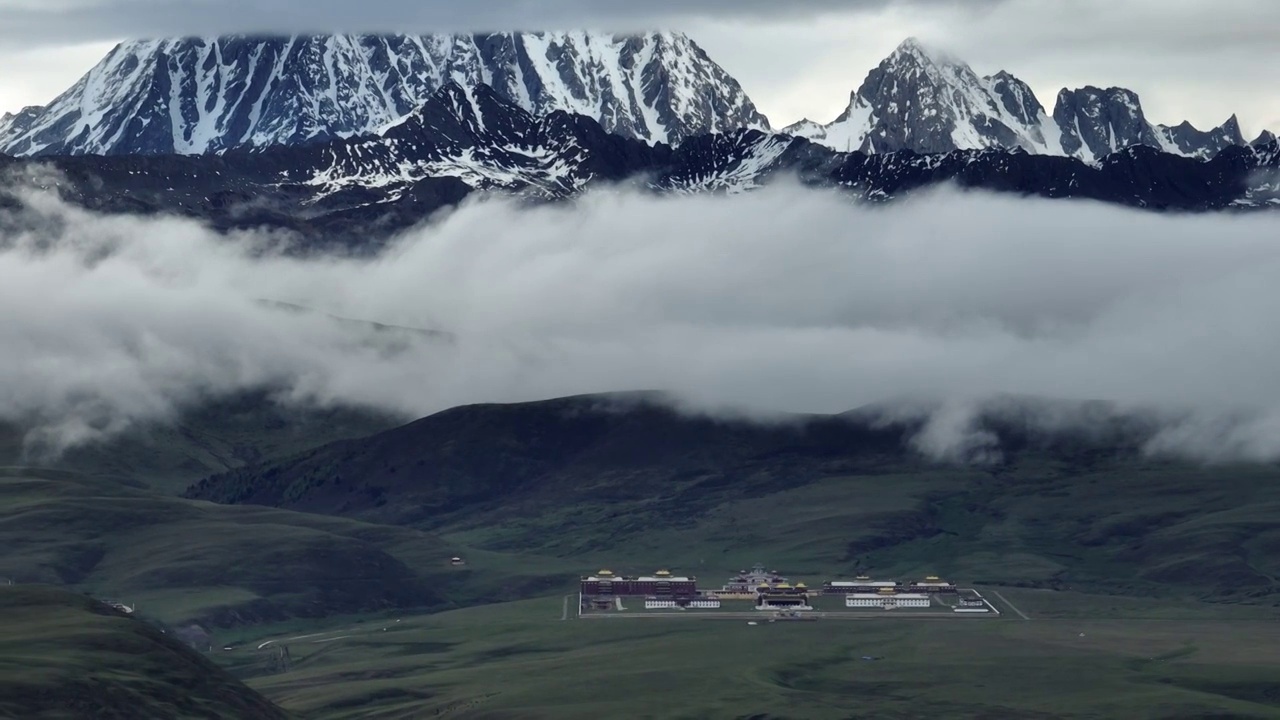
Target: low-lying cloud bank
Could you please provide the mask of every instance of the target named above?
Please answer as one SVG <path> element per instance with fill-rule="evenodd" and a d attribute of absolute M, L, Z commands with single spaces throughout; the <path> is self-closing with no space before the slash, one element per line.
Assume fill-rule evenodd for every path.
<path fill-rule="evenodd" d="M 359 403 L 420 415 L 467 402 L 527 400 L 590 392 L 661 387 L 696 405 L 833 413 L 886 398 L 926 396 L 945 403 L 917 444 L 942 457 L 975 441 L 970 421 L 980 400 L 1002 393 L 1109 401 L 1171 413 L 1149 449 L 1216 460 L 1280 458 L 1280 214 L 1168 216 L 1095 205 L 941 192 L 882 207 L 859 206 L 833 194 L 778 186 L 745 196 L 665 198 L 623 193 L 597 193 L 570 205 L 529 208 L 498 200 L 476 201 L 406 234 L 377 258 L 287 258 L 258 235 L 223 237 L 186 220 L 95 216 L 43 195 L 27 195 L 22 213 L 0 219 L 0 419 L 36 427 L 29 441 L 66 446 L 170 413 L 201 398 L 263 385 L 281 386 L 292 401 Z M 453 333 L 447 337 L 397 330 L 369 331 L 325 314 Z M 296 303 L 320 312 L 296 313 L 262 300 Z"/>

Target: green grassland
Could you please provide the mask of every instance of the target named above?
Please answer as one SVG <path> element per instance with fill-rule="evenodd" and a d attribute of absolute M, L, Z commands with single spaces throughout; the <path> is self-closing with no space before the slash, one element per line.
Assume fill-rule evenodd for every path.
<path fill-rule="evenodd" d="M 902 449 L 902 430 L 853 425 L 837 417 L 766 427 L 573 399 L 548 403 L 459 409 L 364 439 L 344 440 L 289 456 L 306 441 L 291 430 L 255 435 L 267 416 L 259 405 L 238 420 L 201 421 L 241 450 L 192 462 L 207 435 L 175 432 L 159 445 L 105 445 L 103 464 L 63 461 L 60 469 L 0 468 L 0 576 L 22 583 L 52 583 L 137 605 L 139 616 L 175 631 L 202 624 L 216 661 L 287 709 L 312 718 L 525 717 L 849 718 L 860 717 L 1280 718 L 1275 679 L 1280 676 L 1280 466 L 1204 466 L 1151 459 L 1109 436 L 1042 440 L 1006 431 L 1004 461 L 991 465 L 932 464 Z M 862 573 L 905 580 L 936 574 L 983 590 L 1004 614 L 998 618 L 929 618 L 898 610 L 867 619 L 749 625 L 741 620 L 606 617 L 578 621 L 570 594 L 579 574 L 605 568 L 632 575 L 667 568 L 711 588 L 758 560 L 808 585 Z M 239 467 L 193 487 L 186 499 L 173 493 L 185 475 L 173 468 Z"/>
<path fill-rule="evenodd" d="M 562 561 L 465 549 L 420 531 L 260 507 L 234 507 L 168 497 L 69 472 L 0 468 L 0 538 L 6 550 L 0 557 L 0 576 L 17 582 L 59 584 L 135 605 L 141 615 L 168 624 L 195 622 L 218 627 L 396 608 L 439 609 L 522 597 L 571 584 L 572 575 Z M 447 559 L 460 552 L 469 559 L 466 568 L 451 567 Z"/>
<path fill-rule="evenodd" d="M 986 473 L 960 469 L 832 477 L 756 497 L 729 499 L 674 523 L 665 513 L 666 497 L 631 503 L 587 504 L 507 522 L 465 521 L 439 530 L 445 538 L 461 544 L 505 549 L 522 545 L 621 572 L 651 572 L 660 567 L 691 573 L 715 586 L 733 572 L 762 560 L 796 578 L 812 581 L 863 573 L 905 579 L 941 574 L 956 581 L 1083 590 L 1098 593 L 1206 598 L 1230 603 L 1280 604 L 1280 469 L 1273 467 L 1209 467 L 1136 461 L 1126 466 L 1079 470 L 1028 463 Z"/>
<path fill-rule="evenodd" d="M 252 686 L 286 707 L 313 718 L 413 718 L 443 715 L 460 718 L 912 718 L 928 716 L 955 718 L 1279 718 L 1280 639 L 1273 632 L 1275 617 L 1258 610 L 1219 616 L 1219 606 L 1204 605 L 1195 620 L 1038 617 L 1039 604 L 1027 602 L 1028 622 L 1010 614 L 988 621 L 895 617 L 863 620 L 749 625 L 740 620 L 611 619 L 562 621 L 563 598 L 554 597 L 413 617 L 286 642 L 293 662 L 288 672 L 270 672 L 267 654 L 250 646 L 219 656 Z M 1076 604 L 1087 610 L 1092 599 L 1086 596 Z"/>
<path fill-rule="evenodd" d="M 1053 434 L 1027 430 L 1017 414 L 989 421 L 1001 440 L 1002 461 L 975 465 L 932 463 L 907 449 L 911 430 L 841 416 L 805 417 L 774 425 L 686 416 L 631 395 L 623 400 L 588 397 L 516 405 L 458 408 L 367 438 L 333 443 L 282 461 L 249 466 L 206 479 L 188 491 L 190 496 L 230 503 L 255 503 L 425 529 L 463 547 L 560 557 L 582 565 L 643 572 L 662 567 L 717 579 L 760 559 L 801 578 L 865 573 L 908 577 L 939 574 L 961 581 L 1135 595 L 1180 596 L 1272 605 L 1280 598 L 1280 465 L 1205 465 L 1148 458 L 1141 451 L 1142 436 L 1122 420 L 1091 423 L 1083 430 Z"/>
<path fill-rule="evenodd" d="M 150 625 L 128 617 L 83 596 L 52 588 L 33 586 L 3 586 L 0 591 L 0 717 L 29 720 L 91 718 L 98 720 L 175 720 L 179 718 L 281 720 L 290 716 L 200 655 Z"/>

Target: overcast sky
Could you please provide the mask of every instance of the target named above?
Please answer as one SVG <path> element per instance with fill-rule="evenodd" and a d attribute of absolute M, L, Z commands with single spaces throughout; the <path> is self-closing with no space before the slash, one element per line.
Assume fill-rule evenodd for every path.
<path fill-rule="evenodd" d="M 1171 125 L 1186 119 L 1203 128 L 1217 125 L 1235 111 L 1250 138 L 1265 127 L 1280 129 L 1280 93 L 1275 90 L 1275 68 L 1280 66 L 1280 2 L 1269 0 L 799 0 L 787 4 L 769 0 L 470 0 L 37 0 L 0 0 L 0 111 L 47 102 L 86 72 L 118 39 L 223 32 L 313 31 L 364 31 L 433 32 L 467 30 L 592 28 L 627 31 L 662 27 L 686 31 L 739 80 L 763 112 L 779 127 L 804 117 L 826 122 L 836 117 L 869 70 L 904 38 L 914 35 L 965 58 L 982 75 L 1004 68 L 1030 83 L 1050 111 L 1058 89 L 1088 84 L 1126 86 L 1140 93 L 1150 120 Z"/>

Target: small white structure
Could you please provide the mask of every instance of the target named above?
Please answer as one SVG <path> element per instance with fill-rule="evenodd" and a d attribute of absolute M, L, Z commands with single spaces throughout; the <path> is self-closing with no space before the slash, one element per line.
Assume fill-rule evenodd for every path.
<path fill-rule="evenodd" d="M 689 607 L 696 609 L 717 609 L 721 607 L 721 601 L 717 598 L 699 598 L 691 601 L 690 600 Z"/>
<path fill-rule="evenodd" d="M 778 610 L 801 611 L 811 611 L 815 609 L 806 603 L 797 605 L 791 604 L 772 604 L 766 601 L 756 605 L 756 610 Z"/>
<path fill-rule="evenodd" d="M 886 609 L 900 607 L 930 607 L 931 598 L 925 594 L 914 594 L 908 593 L 896 594 L 856 593 L 846 595 L 845 604 L 847 608 L 863 608 L 878 607 Z"/>
<path fill-rule="evenodd" d="M 676 602 L 672 600 L 646 599 L 644 608 L 647 610 L 662 609 L 671 609 L 677 606 Z"/>
<path fill-rule="evenodd" d="M 894 589 L 900 587 L 900 583 L 896 581 L 877 581 L 866 580 L 862 581 L 833 581 L 826 584 L 833 591 L 849 590 L 855 588 L 887 588 Z"/>

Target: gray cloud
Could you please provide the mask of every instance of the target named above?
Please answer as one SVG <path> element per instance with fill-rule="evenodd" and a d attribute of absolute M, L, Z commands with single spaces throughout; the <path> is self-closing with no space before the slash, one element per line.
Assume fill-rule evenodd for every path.
<path fill-rule="evenodd" d="M 410 232 L 377 259 L 294 259 L 271 252 L 257 235 L 222 238 L 186 220 L 95 216 L 38 195 L 0 242 L 0 418 L 40 423 L 42 440 L 79 441 L 166 413 L 201 396 L 265 384 L 285 387 L 292 399 L 370 404 L 418 415 L 469 402 L 528 400 L 586 392 L 663 387 L 697 407 L 739 406 L 796 411 L 839 411 L 887 398 L 924 396 L 946 403 L 919 446 L 941 456 L 985 451 L 970 422 L 984 398 L 1003 393 L 1114 401 L 1120 408 L 1152 407 L 1172 420 L 1151 450 L 1258 459 L 1279 457 L 1280 357 L 1279 216 L 1167 216 L 1081 203 L 1031 201 L 944 192 L 885 207 L 859 207 L 836 195 L 779 187 L 742 197 L 658 199 L 622 193 L 597 193 L 572 205 L 525 210 L 503 201 L 475 202 Z M 455 344 L 409 335 L 388 343 L 321 316 L 282 312 L 256 302 L 260 297 L 295 302 L 335 315 L 455 332 Z"/>
<path fill-rule="evenodd" d="M 371 0 L 355 3 L 345 0 L 312 0 L 303 7 L 295 0 L 53 0 L 46 2 L 7 0 L 0 5 L 6 16 L 0 38 L 9 43 L 79 42 L 117 37 L 158 36 L 239 32 L 360 31 L 429 32 L 586 28 L 614 30 L 642 30 L 693 21 L 797 19 L 835 13 L 844 14 L 878 10 L 892 4 L 919 6 L 961 6 L 960 0 L 810 0 L 804 3 L 779 3 L 766 0 L 652 0 L 640 3 L 623 0 L 492 0 L 485 2 L 419 2 L 411 0 Z M 985 5 L 1003 0 L 978 0 Z"/>
<path fill-rule="evenodd" d="M 781 126 L 806 117 L 826 122 L 837 116 L 868 71 L 907 36 L 914 35 L 952 49 L 983 74 L 1005 69 L 1027 80 L 1050 108 L 1060 87 L 1121 84 L 1140 93 L 1151 119 L 1170 125 L 1187 119 L 1206 130 L 1236 112 L 1251 137 L 1265 127 L 1280 129 L 1280 95 L 1262 91 L 1274 84 L 1273 69 L 1280 61 L 1280 4 L 1267 0 L 1221 0 L 1215 3 L 1149 0 L 817 0 L 801 3 L 711 0 L 638 2 L 573 0 L 496 0 L 484 3 L 320 0 L 300 11 L 297 2 L 236 0 L 0 0 L 0 64 L 7 72 L 0 79 L 0 110 L 46 102 L 84 73 L 106 50 L 102 43 L 131 37 L 228 32 L 363 31 L 432 32 L 523 28 L 637 30 L 659 27 L 685 30 L 740 82 L 769 118 Z"/>

